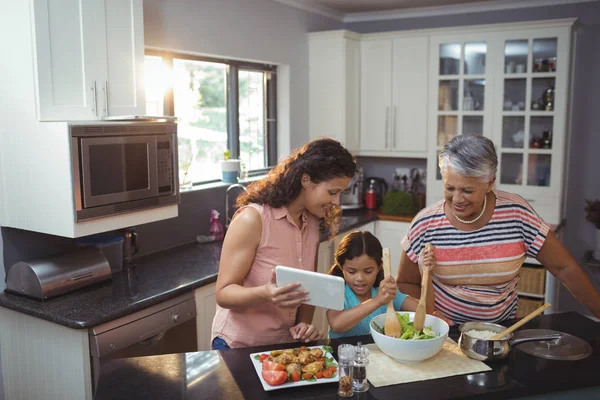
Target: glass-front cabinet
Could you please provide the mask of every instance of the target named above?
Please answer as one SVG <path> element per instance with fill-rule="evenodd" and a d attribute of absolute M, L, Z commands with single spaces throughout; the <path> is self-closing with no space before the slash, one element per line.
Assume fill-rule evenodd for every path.
<path fill-rule="evenodd" d="M 550 223 L 559 223 L 566 142 L 571 33 L 571 23 L 558 22 L 550 26 L 528 29 L 503 29 L 496 32 L 484 31 L 465 34 L 442 34 L 430 37 L 430 59 L 428 144 L 428 178 L 427 203 L 431 204 L 443 197 L 443 183 L 437 163 L 437 156 L 443 145 L 458 134 L 484 135 L 494 141 L 499 160 L 496 183 L 498 189 L 520 194 Z"/>

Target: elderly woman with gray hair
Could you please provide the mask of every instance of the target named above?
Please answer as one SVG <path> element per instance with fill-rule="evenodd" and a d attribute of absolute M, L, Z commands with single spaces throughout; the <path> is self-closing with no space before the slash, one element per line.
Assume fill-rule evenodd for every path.
<path fill-rule="evenodd" d="M 434 290 L 428 302 L 435 305 L 436 310 L 455 323 L 470 321 L 497 322 L 516 317 L 517 307 L 517 290 L 520 267 L 528 256 L 536 259 L 565 285 L 596 317 L 600 318 L 600 296 L 586 275 L 543 220 L 521 196 L 493 189 L 496 177 L 497 157 L 493 142 L 483 136 L 471 135 L 459 135 L 446 144 L 439 155 L 439 163 L 444 185 L 444 199 L 424 209 L 413 219 L 409 231 L 402 241 L 403 250 L 396 280 L 400 291 L 416 297 L 420 294 L 420 274 L 417 262 L 419 255 L 427 242 L 435 245 L 436 266 L 431 275 Z"/>

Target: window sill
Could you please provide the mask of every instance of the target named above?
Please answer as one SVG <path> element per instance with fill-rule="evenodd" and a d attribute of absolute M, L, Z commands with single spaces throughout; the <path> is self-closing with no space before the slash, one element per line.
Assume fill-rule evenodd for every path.
<path fill-rule="evenodd" d="M 232 183 L 228 183 L 221 181 L 215 181 L 217 182 L 202 183 L 193 185 L 191 188 L 185 188 L 187 189 L 180 188 L 180 195 L 184 196 L 185 194 L 198 191 L 207 190 L 224 187 L 228 187 L 232 185 Z M 267 175 L 259 175 L 257 176 L 248 177 L 247 179 L 238 181 L 239 184 L 246 185 L 250 183 L 262 179 Z"/>

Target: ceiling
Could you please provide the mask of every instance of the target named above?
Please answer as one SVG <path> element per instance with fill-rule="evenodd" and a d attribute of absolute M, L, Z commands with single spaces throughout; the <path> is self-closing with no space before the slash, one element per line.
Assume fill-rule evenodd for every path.
<path fill-rule="evenodd" d="M 534 7 L 542 7 L 599 1 L 600 0 L 272 0 L 290 6 L 326 16 L 346 22 L 373 21 L 379 20 L 457 14 L 516 9 Z"/>
<path fill-rule="evenodd" d="M 354 13 L 358 13 L 395 10 L 410 9 L 428 7 L 435 7 L 471 3 L 478 3 L 498 0 L 295 0 L 296 3 L 302 3 L 306 6 L 320 7 L 335 11 L 343 14 Z"/>

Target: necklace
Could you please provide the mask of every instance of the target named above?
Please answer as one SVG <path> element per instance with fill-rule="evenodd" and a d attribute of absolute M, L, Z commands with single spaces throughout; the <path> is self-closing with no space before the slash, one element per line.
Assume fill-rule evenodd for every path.
<path fill-rule="evenodd" d="M 487 201 L 487 193 L 484 199 L 483 207 L 481 212 L 475 219 L 468 221 L 464 220 L 460 218 L 455 214 L 453 213 L 456 219 L 460 222 L 464 224 L 470 224 L 474 223 L 480 219 L 483 215 L 486 209 Z"/>

